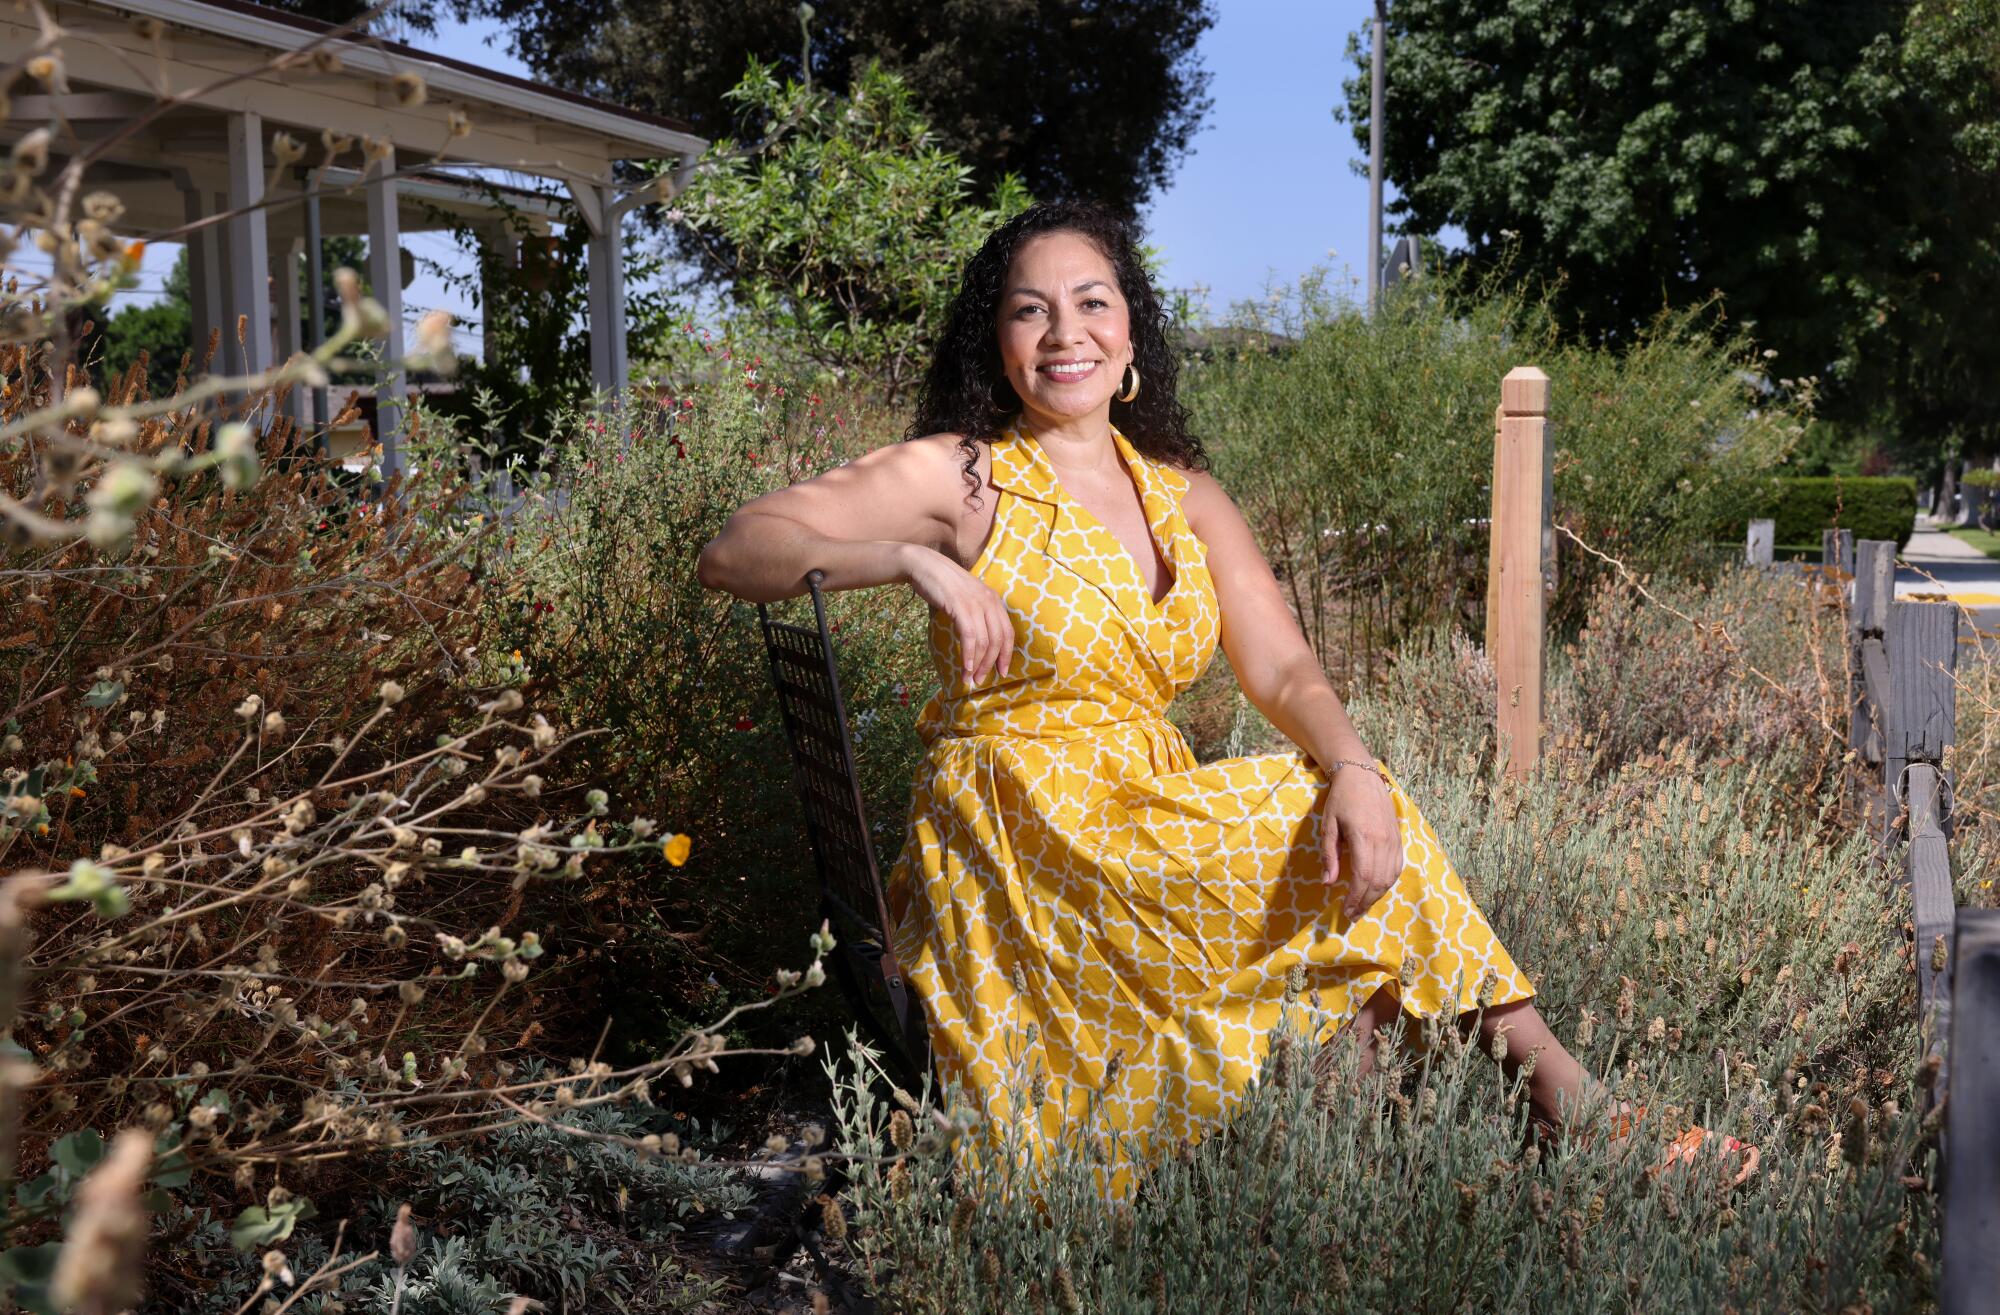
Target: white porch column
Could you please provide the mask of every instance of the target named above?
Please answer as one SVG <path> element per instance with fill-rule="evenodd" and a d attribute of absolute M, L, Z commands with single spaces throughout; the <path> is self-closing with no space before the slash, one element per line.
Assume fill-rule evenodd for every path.
<path fill-rule="evenodd" d="M 378 440 L 382 446 L 381 467 L 385 480 L 404 470 L 400 445 L 406 394 L 402 364 L 405 353 L 400 248 L 400 230 L 396 199 L 395 161 L 393 152 L 368 166 L 367 201 L 368 246 L 368 279 L 373 295 L 386 312 L 387 334 L 382 351 L 388 364 L 377 390 Z"/>
<path fill-rule="evenodd" d="M 612 189 L 593 185 L 573 185 L 573 190 L 588 190 L 596 204 L 580 206 L 592 230 L 588 243 L 588 300 L 593 384 L 597 390 L 618 393 L 625 387 L 628 368 L 622 240 L 623 209 L 613 206 L 618 194 Z"/>
<path fill-rule="evenodd" d="M 224 354 L 233 369 L 248 373 L 267 370 L 272 362 L 272 311 L 269 280 L 270 267 L 265 210 L 258 208 L 234 215 L 226 222 L 231 302 L 226 316 Z M 228 166 L 228 205 L 231 211 L 244 210 L 262 201 L 265 187 L 261 115 L 243 110 L 229 115 L 227 122 Z M 235 343 L 235 317 L 247 315 L 241 347 Z"/>
<path fill-rule="evenodd" d="M 276 346 L 277 360 L 283 362 L 304 349 L 300 340 L 303 315 L 302 282 L 300 272 L 300 257 L 303 247 L 303 238 L 295 238 L 276 257 L 278 286 L 281 290 L 281 311 L 277 325 Z M 303 432 L 310 427 L 309 389 L 295 383 L 287 405 L 288 411 Z"/>
<path fill-rule="evenodd" d="M 187 248 L 192 327 L 191 347 L 195 357 L 190 373 L 199 374 L 202 368 L 201 362 L 211 331 L 219 327 L 222 316 L 222 271 L 218 225 L 208 225 L 189 234 L 186 244 Z M 191 224 L 214 212 L 210 205 L 211 194 L 198 185 L 183 192 L 185 218 Z"/>
<path fill-rule="evenodd" d="M 236 328 L 239 305 L 230 248 L 230 225 L 225 222 L 209 224 L 204 231 L 211 236 L 213 258 L 210 275 L 215 298 L 216 323 L 221 335 L 209 366 L 210 374 L 226 374 L 239 365 L 240 351 L 236 344 Z M 208 215 L 223 215 L 229 207 L 228 192 L 210 193 Z"/>
<path fill-rule="evenodd" d="M 500 282 L 492 277 L 492 266 L 497 264 L 500 271 L 512 269 L 517 263 L 516 251 L 518 242 L 512 229 L 502 223 L 484 230 L 481 235 L 481 362 L 489 366 L 495 362 L 497 355 L 497 315 L 494 305 L 494 298 Z"/>

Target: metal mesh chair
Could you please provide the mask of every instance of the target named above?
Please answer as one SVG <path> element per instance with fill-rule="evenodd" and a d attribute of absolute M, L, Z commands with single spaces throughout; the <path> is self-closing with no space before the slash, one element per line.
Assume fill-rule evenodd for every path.
<path fill-rule="evenodd" d="M 806 576 L 816 628 L 775 621 L 761 602 L 758 611 L 785 731 L 792 751 L 795 785 L 803 806 L 807 835 L 821 887 L 822 915 L 832 924 L 838 944 L 831 964 L 864 1030 L 919 1083 L 929 1065 L 923 1010 L 913 998 L 889 940 L 889 917 L 860 787 L 822 590 L 823 572 L 815 569 Z"/>

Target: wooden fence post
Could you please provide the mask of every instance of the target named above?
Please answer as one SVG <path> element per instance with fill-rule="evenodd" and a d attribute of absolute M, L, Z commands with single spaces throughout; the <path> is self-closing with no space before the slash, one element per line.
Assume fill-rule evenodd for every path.
<path fill-rule="evenodd" d="M 1542 464 L 1542 549 L 1543 595 L 1545 603 L 1554 597 L 1559 586 L 1560 552 L 1560 538 L 1553 524 L 1553 468 L 1555 463 L 1553 455 L 1544 450 Z M 1544 425 L 1544 442 L 1546 445 L 1546 419 Z"/>
<path fill-rule="evenodd" d="M 1773 565 L 1774 545 L 1774 520 L 1767 518 L 1749 520 L 1746 547 L 1746 563 L 1754 567 L 1767 567 Z"/>
<path fill-rule="evenodd" d="M 1497 560 L 1498 523 L 1489 516 L 1489 565 L 1485 617 L 1485 649 L 1490 661 L 1496 658 L 1499 644 L 1498 631 L 1501 612 L 1499 572 L 1494 567 Z M 1501 485 L 1502 429 L 1505 412 L 1503 406 L 1495 406 L 1493 435 L 1493 469 L 1489 492 L 1493 507 L 1497 507 Z"/>
<path fill-rule="evenodd" d="M 1852 529 L 1827 529 L 1822 532 L 1822 565 L 1827 568 L 1836 569 L 1845 574 L 1853 574 L 1855 563 L 1855 541 Z"/>
<path fill-rule="evenodd" d="M 1856 544 L 1856 567 L 1850 600 L 1849 623 L 1851 690 L 1849 742 L 1862 769 L 1855 779 L 1882 783 L 1887 710 L 1892 696 L 1885 637 L 1890 606 L 1894 600 L 1894 541 L 1865 540 Z M 1883 795 L 1879 788 L 1870 791 L 1866 804 L 1871 832 L 1881 835 Z"/>
<path fill-rule="evenodd" d="M 1941 1259 L 1938 1297 L 1941 1315 L 1970 1315 L 1992 1309 L 1993 1294 L 2000 1291 L 2000 1121 L 2000 1047 L 1993 1043 L 2000 1030 L 2000 910 L 1968 909 L 1959 918 L 1953 959 L 1958 1003 L 1951 1022 L 1951 1050 L 1955 1071 L 1951 1096 L 1946 1106 Z"/>
<path fill-rule="evenodd" d="M 1899 796 L 1907 819 L 1902 834 L 1908 838 L 1904 871 L 1913 899 L 1921 1033 L 1926 1054 L 1940 1053 L 1949 1017 L 1950 995 L 1949 957 L 1955 909 L 1942 802 L 1952 783 L 1943 770 L 1944 750 L 1954 741 L 1958 608 L 1949 604 L 1891 603 L 1886 639 L 1892 679 L 1884 760 L 1885 782 L 1892 804 Z M 1884 844 L 1895 843 L 1893 816 Z"/>
<path fill-rule="evenodd" d="M 1945 1051 L 1953 1004 L 1953 974 L 1950 953 L 1956 917 L 1947 840 L 1940 824 L 1942 779 L 1935 764 L 1915 760 L 1909 764 L 1904 799 L 1908 811 L 1906 873 L 1913 897 L 1920 1039 L 1924 1057 L 1939 1055 L 1941 1067 L 1930 1095 L 1932 1103 L 1946 1087 L 1950 1057 Z"/>
<path fill-rule="evenodd" d="M 1545 661 L 1546 564 L 1544 556 L 1549 515 L 1545 439 L 1549 391 L 1548 376 L 1533 366 L 1516 367 L 1504 378 L 1496 444 L 1489 576 L 1489 635 L 1498 688 L 1496 727 L 1507 774 L 1519 776 L 1531 771 L 1540 757 Z"/>

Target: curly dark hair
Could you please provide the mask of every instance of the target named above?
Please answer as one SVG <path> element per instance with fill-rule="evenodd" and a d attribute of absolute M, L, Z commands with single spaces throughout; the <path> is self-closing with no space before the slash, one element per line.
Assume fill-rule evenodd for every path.
<path fill-rule="evenodd" d="M 937 433 L 958 433 L 965 474 L 976 499 L 980 484 L 976 473 L 977 440 L 994 438 L 1020 409 L 1019 397 L 1002 371 L 996 337 L 996 322 L 1003 282 L 1016 252 L 1030 239 L 1050 232 L 1073 232 L 1088 239 L 1108 258 L 1129 311 L 1131 343 L 1142 385 L 1139 397 L 1129 404 L 1112 398 L 1110 420 L 1145 456 L 1187 469 L 1206 470 L 1209 462 L 1201 442 L 1188 432 L 1189 413 L 1177 397 L 1179 361 L 1168 340 L 1166 313 L 1141 259 L 1132 230 L 1124 219 L 1096 203 L 1078 200 L 1039 202 L 997 228 L 967 263 L 919 391 L 915 416 L 905 433 L 905 440 Z"/>

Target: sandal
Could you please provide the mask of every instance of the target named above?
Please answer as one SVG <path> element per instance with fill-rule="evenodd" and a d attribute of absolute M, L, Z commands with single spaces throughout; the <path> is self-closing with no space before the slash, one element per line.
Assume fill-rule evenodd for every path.
<path fill-rule="evenodd" d="M 1743 1185 L 1757 1170 L 1760 1159 L 1759 1149 L 1732 1136 L 1718 1134 L 1697 1125 L 1691 1125 L 1671 1142 L 1661 1164 L 1648 1170 L 1649 1176 L 1656 1176 L 1665 1169 L 1680 1163 L 1692 1164 L 1706 1144 L 1713 1138 L 1717 1139 L 1716 1154 L 1725 1161 L 1734 1156 L 1742 1163 L 1726 1185 L 1732 1188 Z"/>
<path fill-rule="evenodd" d="M 1715 1153 L 1725 1161 L 1734 1156 L 1741 1164 L 1727 1182 L 1728 1187 L 1742 1186 L 1757 1170 L 1761 1157 L 1760 1149 L 1733 1136 L 1717 1134 L 1697 1125 L 1692 1125 L 1669 1142 L 1662 1161 L 1645 1171 L 1651 1178 L 1678 1164 L 1693 1164 L 1704 1145 L 1715 1139 Z M 1608 1135 L 1610 1140 L 1619 1141 L 1631 1135 L 1648 1113 L 1647 1106 L 1638 1105 L 1615 1112 Z"/>

